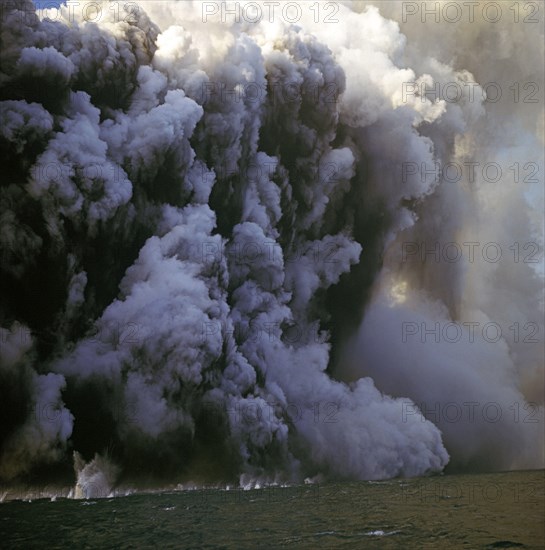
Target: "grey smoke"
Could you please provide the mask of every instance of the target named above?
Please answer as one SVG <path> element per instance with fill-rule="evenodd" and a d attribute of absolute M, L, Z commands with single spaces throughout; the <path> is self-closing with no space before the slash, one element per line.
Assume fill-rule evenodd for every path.
<path fill-rule="evenodd" d="M 401 164 L 500 159 L 504 165 L 522 151 L 511 145 L 516 137 L 531 157 L 539 160 L 540 138 L 531 120 L 466 98 L 457 103 L 402 95 L 403 82 L 480 82 L 478 42 L 495 40 L 489 28 L 468 29 L 465 59 L 451 58 L 458 37 L 447 33 L 436 59 L 415 24 L 403 27 L 362 2 L 341 3 L 336 25 L 316 24 L 310 11 L 297 24 L 202 21 L 201 2 L 143 2 L 128 20 L 88 22 L 64 9 L 58 21 L 29 17 L 34 5 L 28 0 L 2 11 L 2 67 L 0 75 L 1 152 L 4 170 L 0 201 L 2 279 L 0 371 L 2 402 L 0 477 L 5 480 L 59 466 L 70 469 L 73 457 L 82 495 L 93 493 L 94 483 L 105 493 L 119 479 L 166 477 L 194 481 L 299 480 L 306 478 L 377 479 L 439 472 L 448 464 L 467 469 L 543 467 L 543 392 L 532 389 L 543 376 L 543 346 L 477 341 L 466 346 L 401 341 L 401 322 L 458 322 L 537 323 L 543 339 L 543 296 L 537 272 L 528 264 L 409 263 L 399 258 L 403 241 L 453 241 L 542 242 L 538 218 L 521 187 L 491 187 L 479 180 L 472 189 L 424 180 L 415 174 L 401 184 Z M 505 416 L 499 422 L 424 419 L 415 406 L 499 402 Z M 536 423 L 511 422 L 507 408 L 518 402 L 522 415 L 528 402 L 536 402 Z M 523 68 L 506 58 L 497 70 L 523 79 Z M 512 122 L 512 135 L 496 132 L 503 119 Z M 518 29 L 506 54 L 525 43 Z M 397 20 L 395 5 L 379 9 Z"/>

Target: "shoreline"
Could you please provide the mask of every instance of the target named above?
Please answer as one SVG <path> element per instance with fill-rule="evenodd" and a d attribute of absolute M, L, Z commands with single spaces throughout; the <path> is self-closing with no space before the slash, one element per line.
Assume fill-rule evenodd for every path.
<path fill-rule="evenodd" d="M 342 484 L 361 483 L 367 485 L 388 484 L 398 484 L 401 488 L 420 485 L 432 485 L 439 482 L 446 485 L 455 485 L 455 479 L 462 482 L 460 486 L 464 485 L 463 480 L 468 477 L 467 486 L 471 485 L 470 481 L 474 476 L 495 478 L 502 475 L 525 474 L 542 474 L 545 482 L 545 469 L 538 469 L 512 470 L 492 472 L 443 473 L 435 475 L 406 478 L 395 478 L 380 480 L 335 480 L 315 482 L 306 479 L 304 483 L 275 483 L 254 481 L 245 485 L 238 485 L 222 483 L 196 483 L 192 481 L 187 481 L 182 483 L 148 484 L 138 484 L 134 482 L 116 486 L 107 494 L 91 497 L 84 497 L 78 492 L 76 482 L 72 485 L 58 484 L 47 484 L 42 487 L 35 485 L 15 484 L 11 486 L 7 485 L 0 485 L 0 505 L 12 502 L 31 502 L 41 500 L 48 500 L 53 501 L 60 499 L 87 501 L 116 499 L 136 495 L 146 495 L 168 493 L 185 493 L 200 492 L 204 494 L 228 494 L 246 493 L 250 491 L 273 491 L 292 490 L 317 492 L 322 488 L 326 489 L 334 484 Z"/>

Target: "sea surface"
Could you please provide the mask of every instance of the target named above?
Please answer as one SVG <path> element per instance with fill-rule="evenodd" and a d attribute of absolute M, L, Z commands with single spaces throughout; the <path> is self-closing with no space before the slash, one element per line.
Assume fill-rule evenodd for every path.
<path fill-rule="evenodd" d="M 204 488 L 193 490 L 135 494 L 95 500 L 76 500 L 62 497 L 44 498 L 28 501 L 6 500 L 14 497 L 3 491 L 4 502 L 0 503 L 0 548 L 220 548 L 231 549 L 310 548 L 427 548 L 432 549 L 463 548 L 524 548 L 543 549 L 545 545 L 545 470 L 484 474 L 439 476 L 378 482 L 346 482 L 285 487 L 269 486 L 249 490 Z"/>

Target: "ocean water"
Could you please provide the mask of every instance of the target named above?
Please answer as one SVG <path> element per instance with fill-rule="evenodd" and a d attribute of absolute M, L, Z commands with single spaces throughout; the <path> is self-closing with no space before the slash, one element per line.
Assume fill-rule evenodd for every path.
<path fill-rule="evenodd" d="M 91 500 L 77 500 L 58 497 L 28 501 L 4 501 L 0 506 L 0 548 L 9 548 L 350 548 L 528 548 L 543 549 L 545 545 L 545 470 L 489 474 L 449 475 L 403 480 L 398 479 L 380 482 L 350 482 L 281 487 L 268 486 L 250 490 L 224 490 L 203 488 L 199 490 L 133 494 L 129 496 Z"/>

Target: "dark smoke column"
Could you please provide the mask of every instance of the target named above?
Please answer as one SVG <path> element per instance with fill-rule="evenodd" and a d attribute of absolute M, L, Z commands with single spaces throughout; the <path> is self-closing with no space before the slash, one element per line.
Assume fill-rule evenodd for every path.
<path fill-rule="evenodd" d="M 435 213 L 454 200 L 462 206 L 463 197 L 449 194 L 414 174 L 400 187 L 398 170 L 405 159 L 419 164 L 452 158 L 454 141 L 479 105 L 460 106 L 418 97 L 402 98 L 402 83 L 417 80 L 417 74 L 398 63 L 405 44 L 397 24 L 380 16 L 374 7 L 359 13 L 341 4 L 336 32 L 304 10 L 296 25 L 283 17 L 251 23 L 202 12 L 203 2 L 168 2 L 138 4 L 128 13 L 117 13 L 105 2 L 92 22 L 88 12 L 73 6 L 39 18 L 31 2 L 10 2 L 2 10 L 2 67 L 0 75 L 1 156 L 4 175 L 1 188 L 1 330 L 0 367 L 2 406 L 0 476 L 5 480 L 71 468 L 74 450 L 81 494 L 106 493 L 116 481 L 158 479 L 252 483 L 257 480 L 300 480 L 307 477 L 375 479 L 440 471 L 449 460 L 438 427 L 416 414 L 409 381 L 390 390 L 378 372 L 372 374 L 394 398 L 382 394 L 365 371 L 344 384 L 340 360 L 353 368 L 354 357 L 382 365 L 373 342 L 347 357 L 360 322 L 382 288 L 388 296 L 404 266 L 384 265 L 388 249 L 403 231 L 428 231 L 425 203 Z M 390 318 L 379 315 L 373 327 L 382 334 L 395 334 Z M 356 36 L 342 29 L 361 25 L 369 32 Z M 399 303 L 385 300 L 384 308 L 395 317 Z M 411 383 L 422 387 L 426 380 L 417 372 Z M 445 65 L 448 77 L 462 77 Z M 398 368 L 389 362 L 380 372 Z M 387 340 L 380 349 L 395 349 Z"/>

